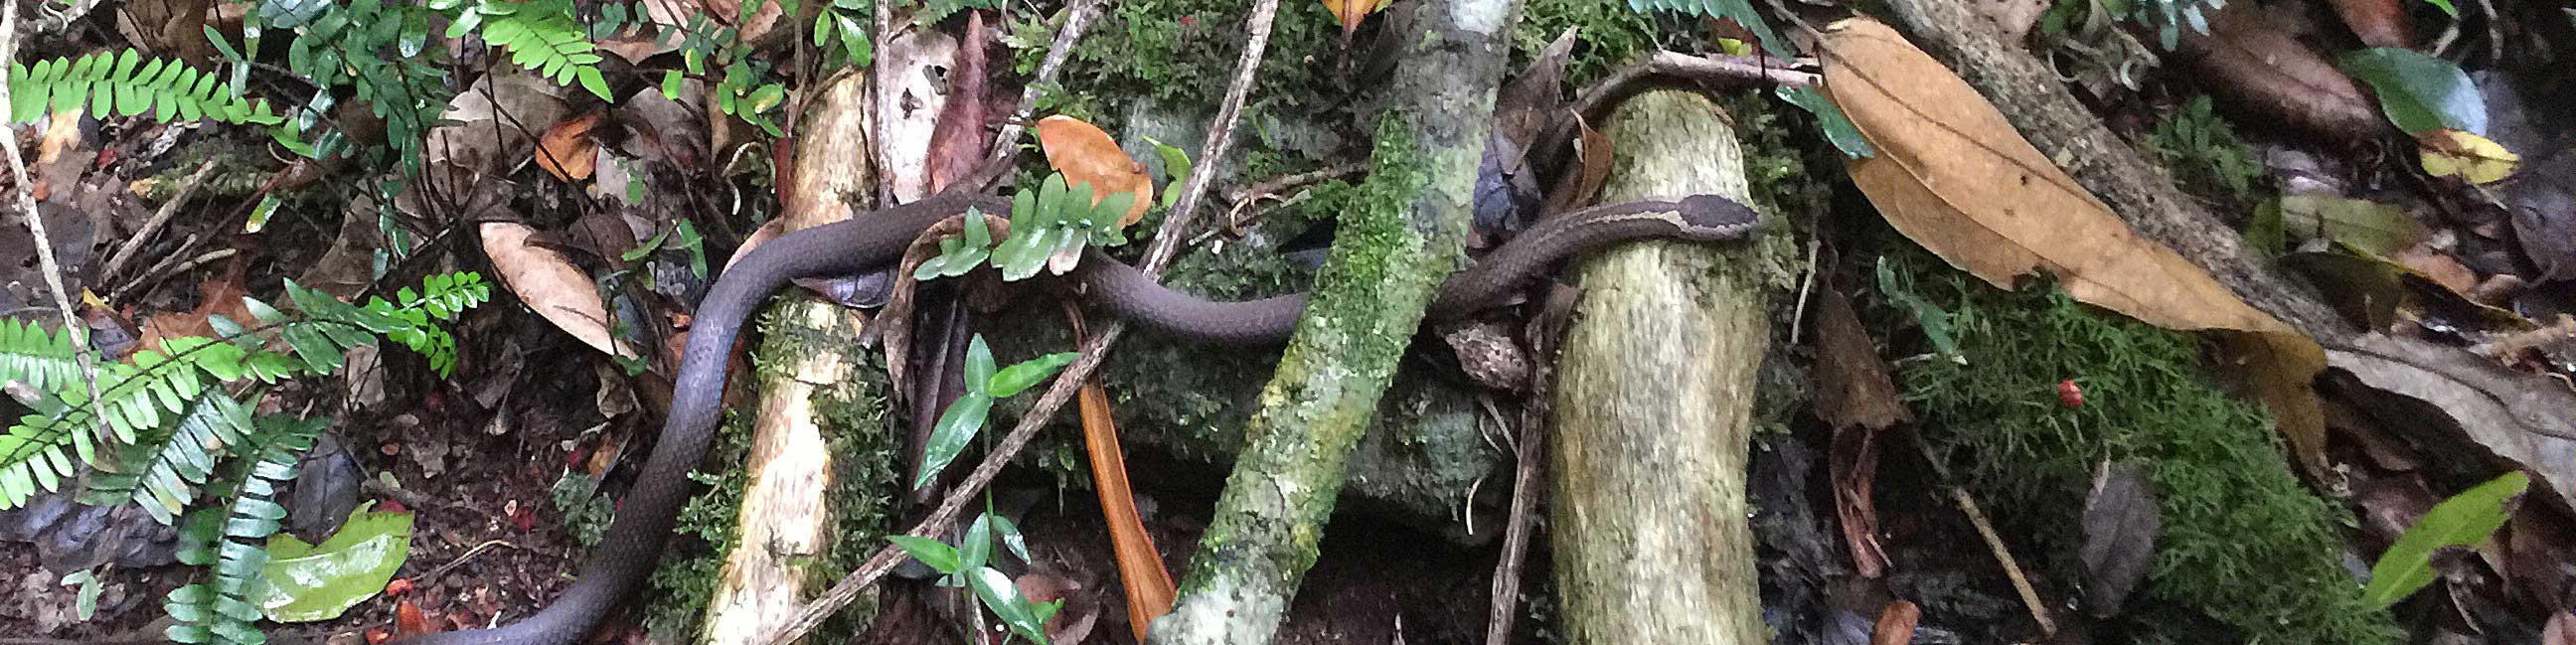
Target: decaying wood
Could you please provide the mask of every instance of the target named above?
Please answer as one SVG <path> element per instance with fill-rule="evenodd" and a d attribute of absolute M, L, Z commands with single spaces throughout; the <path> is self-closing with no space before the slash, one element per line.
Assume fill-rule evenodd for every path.
<path fill-rule="evenodd" d="M 1553 422 L 1551 530 L 1563 632 L 1570 643 L 1720 644 L 1765 642 L 1745 485 L 1756 373 L 1770 340 L 1759 247 L 1650 241 L 1624 245 L 1581 263 L 1576 273 L 1585 293 L 1558 360 Z M 1620 155 L 1601 200 L 1612 201 L 1659 195 L 1714 193 L 1745 199 L 1741 149 L 1716 105 L 1692 92 L 1665 90 L 1638 95 L 1614 111 L 1607 131 Z"/>
<path fill-rule="evenodd" d="M 2249 303 L 2317 340 L 2327 350 L 2330 372 L 2351 375 L 2356 384 L 2437 409 L 2460 427 L 2460 435 L 2416 438 L 2437 441 L 2473 438 L 2481 452 L 2509 467 L 2528 468 L 2561 508 L 2576 505 L 2576 465 L 2559 456 L 2576 452 L 2576 391 L 2548 377 L 2509 371 L 2464 351 L 2362 330 L 2337 317 L 2311 287 L 2288 278 L 2245 244 L 2235 231 L 2177 187 L 2167 172 L 2121 141 L 2065 89 L 2046 65 L 2020 48 L 2000 41 L 1967 4 L 1946 0 L 1890 0 L 1893 20 L 1914 42 L 1941 59 L 1991 101 L 2020 132 L 2141 233 L 2180 252 Z M 2449 424 L 2406 424 L 2415 431 Z"/>
<path fill-rule="evenodd" d="M 805 353 L 762 359 L 787 366 L 758 381 L 759 398 L 748 467 L 750 475 L 738 518 L 739 546 L 727 554 L 698 643 L 748 643 L 791 618 L 807 597 L 809 584 L 820 573 L 809 570 L 833 544 L 826 498 L 834 463 L 816 419 L 816 397 L 825 389 L 848 378 L 866 350 L 858 339 L 865 315 L 792 292 L 774 305 L 779 323 L 772 331 L 813 340 L 797 344 Z M 872 194 L 865 164 L 868 140 L 862 111 L 866 85 L 864 76 L 850 75 L 824 90 L 808 119 L 794 171 L 797 194 L 785 196 L 787 228 L 800 229 L 847 218 L 851 210 L 840 196 Z"/>
<path fill-rule="evenodd" d="M 1318 277 L 1314 295 L 1247 430 L 1247 448 L 1239 455 L 1172 612 L 1152 625 L 1150 641 L 1159 645 L 1210 643 L 1255 644 L 1270 642 L 1300 581 L 1317 557 L 1319 538 L 1343 485 L 1348 457 L 1375 412 L 1439 282 L 1460 260 L 1471 215 L 1473 188 L 1514 26 L 1520 18 L 1521 0 L 1436 0 L 1399 5 L 1389 27 L 1423 35 L 1411 40 L 1389 88 L 1398 103 L 1388 117 L 1413 143 L 1375 160 L 1372 181 L 1419 181 L 1396 189 L 1414 191 L 1399 212 L 1346 211 L 1331 256 Z M 1403 172 L 1385 172 L 1401 162 Z"/>

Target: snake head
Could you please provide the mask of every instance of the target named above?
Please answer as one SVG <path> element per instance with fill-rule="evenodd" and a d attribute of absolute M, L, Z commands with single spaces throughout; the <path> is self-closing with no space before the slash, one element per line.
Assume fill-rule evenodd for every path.
<path fill-rule="evenodd" d="M 1715 194 L 1702 194 L 1685 197 L 1679 203 L 1678 237 L 1702 241 L 1726 240 L 1742 237 L 1760 228 L 1766 220 L 1763 214 L 1737 201 Z"/>

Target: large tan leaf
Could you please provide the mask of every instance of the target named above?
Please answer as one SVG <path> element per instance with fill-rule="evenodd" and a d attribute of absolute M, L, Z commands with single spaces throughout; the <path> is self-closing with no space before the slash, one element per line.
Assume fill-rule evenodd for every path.
<path fill-rule="evenodd" d="M 589 276 L 557 252 L 528 242 L 536 230 L 523 224 L 512 222 L 487 222 L 480 226 L 482 244 L 505 286 L 522 301 L 546 319 L 578 340 L 605 353 L 627 358 L 639 357 L 637 350 L 615 336 L 611 331 L 604 301 Z"/>
<path fill-rule="evenodd" d="M 1120 148 L 1113 138 L 1095 125 L 1072 117 L 1056 115 L 1041 120 L 1035 127 L 1041 146 L 1051 166 L 1064 174 L 1069 185 L 1092 184 L 1094 205 L 1116 192 L 1129 192 L 1135 195 L 1128 213 L 1123 216 L 1119 226 L 1125 227 L 1139 220 L 1152 201 L 1152 185 L 1142 166 Z"/>
<path fill-rule="evenodd" d="M 1824 88 L 1880 154 L 1848 164 L 1854 181 L 1896 229 L 1959 268 L 2002 288 L 2033 270 L 2049 272 L 2074 298 L 2170 329 L 2229 331 L 2233 350 L 2305 466 L 2322 465 L 2323 415 L 2308 383 L 2325 366 L 2322 348 L 2275 318 L 2249 306 L 2184 257 L 2134 231 L 2021 136 L 1995 108 L 1964 81 L 1881 22 L 1852 18 L 1827 29 Z"/>

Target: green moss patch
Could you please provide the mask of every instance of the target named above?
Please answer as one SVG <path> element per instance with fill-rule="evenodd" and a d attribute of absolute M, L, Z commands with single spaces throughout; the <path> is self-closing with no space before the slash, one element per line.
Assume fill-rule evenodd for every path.
<path fill-rule="evenodd" d="M 2231 627 L 2239 633 L 2226 639 L 2191 630 L 2189 622 L 2135 620 L 2139 642 L 2394 643 L 2400 637 L 2385 613 L 2365 610 L 2359 602 L 2361 586 L 2341 564 L 2343 545 L 2338 527 L 2352 522 L 2347 512 L 2311 494 L 2289 469 L 2282 442 L 2261 409 L 2206 382 L 2198 345 L 2190 338 L 2081 305 L 2049 285 L 1999 292 L 1912 250 L 1888 259 L 1903 287 L 1953 311 L 1952 324 L 1965 365 L 1930 356 L 1902 363 L 1901 385 L 1933 449 L 1999 516 L 2006 533 L 2036 542 L 2031 550 L 2061 580 L 2081 580 L 2079 518 L 2096 465 L 2106 459 L 2145 461 L 2157 487 L 2164 529 L 2149 579 L 2127 616 L 2170 615 L 2157 604 L 2185 607 Z M 2070 378 L 2086 394 L 2080 408 L 2062 405 L 2056 384 Z"/>

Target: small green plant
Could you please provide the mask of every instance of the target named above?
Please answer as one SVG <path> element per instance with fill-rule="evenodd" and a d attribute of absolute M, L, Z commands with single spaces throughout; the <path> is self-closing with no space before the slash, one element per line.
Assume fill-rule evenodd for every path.
<path fill-rule="evenodd" d="M 970 343 L 963 371 L 968 388 L 964 395 L 946 409 L 935 425 L 925 450 L 925 461 L 913 485 L 916 489 L 928 485 L 965 447 L 986 423 L 991 407 L 997 400 L 1010 398 L 1045 380 L 1081 355 L 1076 351 L 1046 355 L 997 370 L 995 358 L 982 335 L 976 334 Z"/>
<path fill-rule="evenodd" d="M 11 120 L 18 123 L 33 122 L 51 111 L 67 111 L 87 107 L 91 113 L 100 116 L 137 116 L 149 112 L 156 121 L 211 119 L 227 123 L 275 124 L 281 121 L 265 101 L 251 101 L 229 94 L 216 76 L 175 60 L 152 58 L 147 63 L 136 49 L 98 53 L 75 58 L 56 58 L 37 61 L 33 67 L 13 61 L 10 68 Z"/>
<path fill-rule="evenodd" d="M 2064 33 L 2071 27 L 2088 33 L 2097 32 L 2114 21 L 2125 21 L 2149 27 L 2156 31 L 2160 46 L 2169 51 L 2177 48 L 2182 28 L 2187 25 L 2196 33 L 2206 34 L 2210 29 L 2205 15 L 2223 9 L 2227 0 L 2058 0 L 2042 17 L 2041 26 L 2044 33 Z"/>
<path fill-rule="evenodd" d="M 842 63 L 852 66 L 866 66 L 872 61 L 873 53 L 868 13 L 869 5 L 867 0 L 832 0 L 817 13 L 812 30 L 812 44 L 819 48 L 827 48 L 836 41 L 844 54 Z"/>
<path fill-rule="evenodd" d="M 713 76 L 713 92 L 718 110 L 761 128 L 772 136 L 783 136 L 783 131 L 766 113 L 784 104 L 786 86 L 768 79 L 772 66 L 764 56 L 755 56 L 747 44 L 742 42 L 737 27 L 720 25 L 704 14 L 693 14 L 684 29 L 664 32 L 663 38 L 680 37 L 683 69 L 666 70 L 660 89 L 667 97 L 678 98 L 682 80 L 689 76 Z M 748 22 L 753 12 L 766 3 L 757 0 L 741 4 L 741 14 L 735 24 Z M 842 38 L 854 37 L 852 32 L 840 30 Z"/>
<path fill-rule="evenodd" d="M 988 261 L 1001 270 L 1005 281 L 1018 281 L 1036 275 L 1041 267 L 1053 266 L 1058 274 L 1071 270 L 1087 246 L 1118 246 L 1126 242 L 1119 222 L 1134 202 L 1135 193 L 1116 193 L 1093 203 L 1093 188 L 1087 183 L 1068 188 L 1063 174 L 1050 175 L 1038 191 L 1021 191 L 1015 195 L 1011 221 L 1011 237 L 995 245 L 981 212 L 970 208 L 962 237 L 942 240 L 940 254 L 916 267 L 915 279 L 962 276 Z"/>
<path fill-rule="evenodd" d="M 2215 113 L 2211 98 L 2202 94 L 2186 101 L 2182 109 L 2159 121 L 2148 141 L 2149 146 L 2170 166 L 2189 173 L 2202 174 L 2228 188 L 2231 194 L 2242 196 L 2251 193 L 2266 171 L 2256 159 L 2251 147 L 2238 137 L 2229 123 Z"/>
<path fill-rule="evenodd" d="M 1025 562 L 1031 559 L 1024 540 L 1014 523 L 988 510 L 971 525 L 957 546 L 922 537 L 903 535 L 887 536 L 889 541 L 924 564 L 945 574 L 938 583 L 944 587 L 970 589 L 982 606 L 1001 620 L 1015 635 L 1040 644 L 1049 643 L 1043 624 L 1062 608 L 1062 599 L 1042 604 L 1031 603 L 1008 575 L 990 566 L 992 543 L 998 540 L 1011 553 Z"/>

